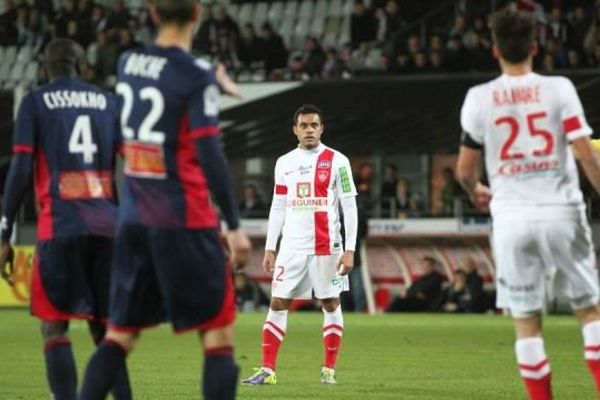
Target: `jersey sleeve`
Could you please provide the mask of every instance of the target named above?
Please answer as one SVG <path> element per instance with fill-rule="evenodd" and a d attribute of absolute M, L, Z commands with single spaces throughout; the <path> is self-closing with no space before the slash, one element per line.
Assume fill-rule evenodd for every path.
<path fill-rule="evenodd" d="M 12 149 L 13 153 L 33 153 L 36 147 L 38 132 L 38 127 L 37 114 L 35 106 L 35 100 L 33 94 L 30 93 L 25 96 L 20 104 L 14 130 L 13 145 Z"/>
<path fill-rule="evenodd" d="M 468 92 L 464 101 L 461 111 L 461 115 L 460 117 L 462 130 L 475 142 L 480 145 L 484 145 L 484 130 L 481 121 L 479 110 L 481 106 L 475 88 L 471 88 Z"/>
<path fill-rule="evenodd" d="M 285 182 L 284 178 L 284 174 L 281 159 L 278 159 L 275 166 L 274 177 L 274 195 L 287 195 L 288 189 Z"/>
<path fill-rule="evenodd" d="M 336 164 L 335 169 L 336 189 L 340 198 L 348 197 L 357 195 L 357 193 L 352 175 L 352 172 L 349 160 L 346 156 L 340 154 L 339 160 Z"/>
<path fill-rule="evenodd" d="M 591 135 L 593 131 L 587 122 L 584 113 L 583 107 L 573 84 L 569 79 L 563 77 L 563 82 L 559 96 L 561 104 L 560 105 L 560 116 L 562 121 L 563 131 L 569 141 L 572 141 L 578 138 Z"/>
<path fill-rule="evenodd" d="M 193 91 L 191 95 L 187 112 L 189 118 L 190 128 L 193 138 L 200 138 L 210 136 L 217 136 L 221 133 L 218 124 L 220 91 L 216 79 L 214 71 L 209 63 L 197 61 L 196 64 L 200 76 L 199 83 Z"/>

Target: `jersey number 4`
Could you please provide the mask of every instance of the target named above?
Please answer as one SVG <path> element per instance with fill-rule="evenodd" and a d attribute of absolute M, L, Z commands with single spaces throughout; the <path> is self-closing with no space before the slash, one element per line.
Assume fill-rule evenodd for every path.
<path fill-rule="evenodd" d="M 532 154 L 535 156 L 546 156 L 552 153 L 554 149 L 554 136 L 548 131 L 536 127 L 536 120 L 543 118 L 547 116 L 546 112 L 538 112 L 527 115 L 527 125 L 530 136 L 542 138 L 544 143 L 541 147 L 534 149 Z M 517 139 L 520 132 L 520 126 L 518 120 L 512 116 L 508 116 L 495 119 L 495 126 L 506 125 L 510 128 L 509 135 L 501 149 L 500 160 L 520 159 L 524 158 L 525 154 L 518 152 L 511 152 L 511 148 Z"/>
<path fill-rule="evenodd" d="M 70 136 L 68 147 L 71 154 L 83 154 L 83 162 L 86 164 L 90 164 L 94 161 L 94 156 L 97 151 L 97 146 L 93 140 L 90 115 L 79 115 L 77 118 Z"/>
<path fill-rule="evenodd" d="M 139 127 L 137 139 L 141 142 L 155 144 L 159 145 L 164 143 L 165 135 L 163 132 L 155 131 L 154 128 L 159 119 L 161 118 L 164 111 L 164 98 L 161 92 L 155 87 L 145 87 L 139 90 L 139 99 L 143 101 L 150 101 L 150 110 L 141 123 Z M 116 86 L 116 92 L 123 97 L 123 106 L 121 114 L 121 125 L 124 138 L 134 140 L 135 138 L 135 133 L 134 129 L 127 125 L 133 108 L 134 98 L 134 92 L 130 85 L 121 81 Z"/>

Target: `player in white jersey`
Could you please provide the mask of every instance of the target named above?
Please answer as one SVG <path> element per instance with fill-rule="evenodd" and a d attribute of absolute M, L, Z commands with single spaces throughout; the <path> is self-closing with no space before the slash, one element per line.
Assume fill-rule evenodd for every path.
<path fill-rule="evenodd" d="M 293 299 L 311 299 L 313 291 L 316 298 L 321 299 L 324 316 L 323 330 L 324 346 L 324 361 L 321 373 L 321 383 L 335 384 L 335 366 L 344 326 L 339 296 L 348 286 L 348 274 L 353 267 L 357 225 L 356 191 L 353 182 L 349 160 L 343 154 L 324 145 L 320 140 L 324 128 L 320 109 L 311 105 L 304 105 L 294 113 L 293 130 L 299 141 L 298 147 L 278 159 L 275 168 L 275 182 L 274 195 L 269 216 L 268 229 L 263 268 L 272 278 L 272 297 L 268 314 L 263 328 L 262 351 L 262 367 L 242 383 L 254 385 L 276 383 L 275 367 L 278 351 L 286 331 L 288 310 Z M 345 232 L 344 245 L 340 234 L 340 207 L 343 213 Z M 279 251 L 276 258 L 276 245 L 281 232 L 282 236 Z"/>
<path fill-rule="evenodd" d="M 596 190 L 600 193 L 600 163 L 589 139 L 592 131 L 586 122 L 582 106 L 573 84 L 565 77 L 544 77 L 531 72 L 532 58 L 538 49 L 534 39 L 534 23 L 530 15 L 507 9 L 494 14 L 492 22 L 494 53 L 500 64 L 502 75 L 493 81 L 471 88 L 466 97 L 461 114 L 463 137 L 456 169 L 457 177 L 469 194 L 473 202 L 483 208 L 489 204 L 493 220 L 493 245 L 497 268 L 497 306 L 508 310 L 514 319 L 517 339 L 515 349 L 519 369 L 531 400 L 551 399 L 550 369 L 544 348 L 541 317 L 545 296 L 545 279 L 553 275 L 554 293 L 569 297 L 574 312 L 583 327 L 586 360 L 600 391 L 600 334 L 599 289 L 593 246 L 573 153 L 577 154 L 584 171 Z M 491 188 L 480 184 L 478 170 L 482 149 L 485 149 L 485 163 Z"/>

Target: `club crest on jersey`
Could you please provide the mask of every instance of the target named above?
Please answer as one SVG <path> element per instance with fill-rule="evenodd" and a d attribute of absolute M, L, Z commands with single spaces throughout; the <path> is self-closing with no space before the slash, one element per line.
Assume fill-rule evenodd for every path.
<path fill-rule="evenodd" d="M 297 188 L 296 193 L 297 191 L 297 197 L 304 198 L 309 197 L 311 196 L 311 192 L 310 183 L 308 182 L 298 182 L 297 184 Z"/>
<path fill-rule="evenodd" d="M 331 166 L 331 161 L 329 160 L 322 160 L 318 162 L 317 167 L 319 169 L 329 169 Z"/>
<path fill-rule="evenodd" d="M 317 173 L 318 178 L 320 181 L 321 182 L 325 182 L 327 179 L 329 175 L 329 171 L 327 170 L 319 170 Z"/>

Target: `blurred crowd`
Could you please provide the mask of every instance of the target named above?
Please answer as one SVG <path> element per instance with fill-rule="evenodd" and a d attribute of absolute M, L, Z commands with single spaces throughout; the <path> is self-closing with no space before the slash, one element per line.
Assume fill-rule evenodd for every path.
<path fill-rule="evenodd" d="M 204 5 L 204 22 L 195 38 L 194 51 L 215 61 L 223 62 L 231 71 L 258 80 L 345 78 L 358 75 L 387 73 L 392 74 L 496 70 L 496 64 L 491 54 L 490 14 L 495 8 L 511 3 L 516 7 L 533 13 L 538 25 L 537 33 L 540 49 L 535 61 L 539 69 L 546 71 L 564 68 L 600 67 L 600 0 L 494 0 L 488 1 L 466 0 L 443 1 L 375 0 L 356 0 L 350 19 L 349 42 L 326 47 L 316 36 L 307 36 L 301 48 L 290 48 L 268 21 L 257 29 L 250 23 L 239 25 L 224 5 Z M 119 54 L 134 47 L 151 42 L 155 29 L 144 9 L 128 9 L 121 0 L 116 0 L 106 7 L 91 0 L 61 0 L 56 8 L 53 0 L 6 0 L 5 11 L 0 17 L 0 46 L 29 45 L 39 51 L 53 37 L 68 37 L 74 39 L 86 49 L 88 65 L 86 79 L 110 86 Z"/>

